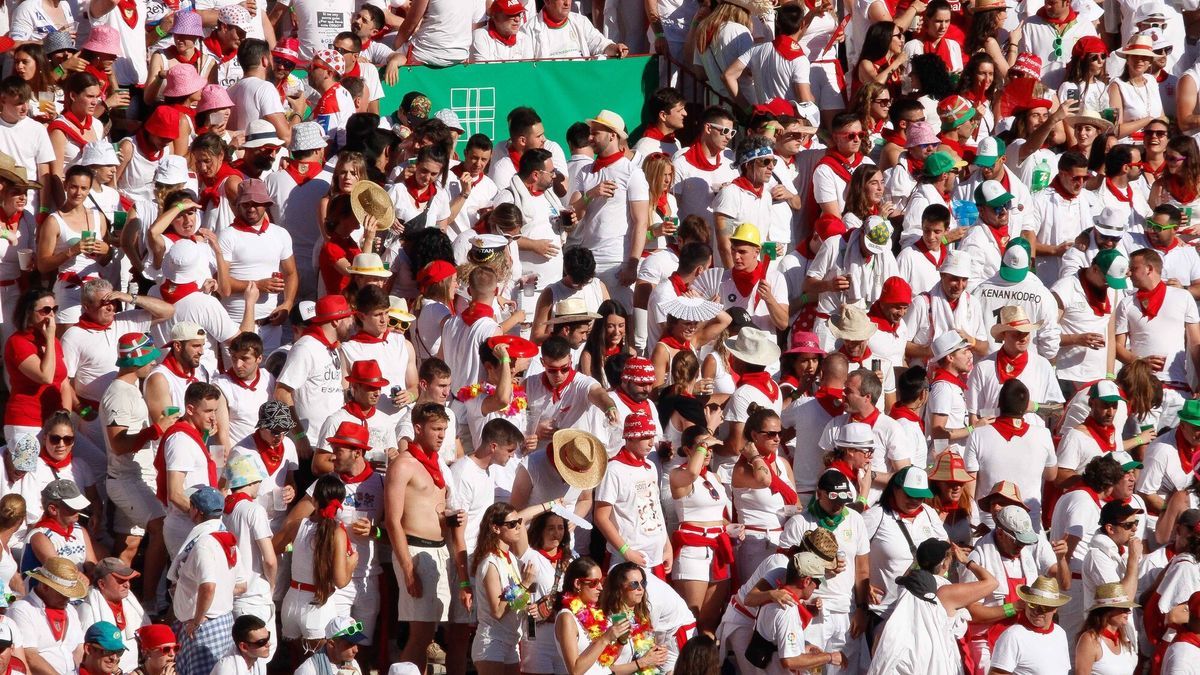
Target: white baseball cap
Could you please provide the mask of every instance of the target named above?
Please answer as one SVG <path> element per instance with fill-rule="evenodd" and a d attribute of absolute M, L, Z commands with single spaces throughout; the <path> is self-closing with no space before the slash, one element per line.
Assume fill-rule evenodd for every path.
<path fill-rule="evenodd" d="M 952 251 L 947 256 L 941 267 L 938 270 L 940 274 L 946 274 L 965 279 L 970 278 L 972 269 L 972 259 L 969 253 L 962 251 Z"/>
<path fill-rule="evenodd" d="M 913 465 L 910 465 L 901 469 L 894 475 L 893 480 L 898 479 L 899 487 L 909 496 L 915 498 L 930 498 L 934 496 L 929 486 L 928 476 L 924 469 Z"/>

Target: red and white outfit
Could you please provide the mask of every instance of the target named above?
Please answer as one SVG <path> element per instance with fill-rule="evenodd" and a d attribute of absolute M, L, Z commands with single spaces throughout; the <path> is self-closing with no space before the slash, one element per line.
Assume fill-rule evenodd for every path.
<path fill-rule="evenodd" d="M 924 445 L 913 447 L 911 436 L 891 417 L 876 409 L 864 418 L 853 413 L 847 412 L 829 421 L 825 427 L 818 442 L 819 447 L 826 452 L 833 452 L 839 429 L 851 423 L 864 423 L 871 427 L 875 442 L 875 452 L 872 457 L 872 470 L 879 473 L 891 473 L 891 463 L 904 461 L 915 464 L 919 461 L 924 461 L 927 451 Z M 868 502 L 875 503 L 880 495 L 877 488 L 872 487 Z"/>
<path fill-rule="evenodd" d="M 528 416 L 526 433 L 536 433 L 537 426 L 543 421 L 550 421 L 557 428 L 577 428 L 590 407 L 594 407 L 589 399 L 591 390 L 599 386 L 600 382 L 573 369 L 566 376 L 565 380 L 557 389 L 550 385 L 544 372 L 525 380 L 528 404 Z M 537 449 L 544 450 L 550 439 L 539 439 Z"/>
<path fill-rule="evenodd" d="M 897 263 L 900 277 L 906 280 L 912 288 L 914 295 L 931 292 L 935 287 L 940 285 L 941 278 L 939 269 L 948 255 L 948 247 L 942 245 L 937 252 L 931 252 L 922 240 L 918 240 L 911 246 L 902 249 L 897 257 Z"/>
<path fill-rule="evenodd" d="M 317 452 L 334 452 L 327 438 L 334 436 L 342 422 L 353 422 L 367 428 L 370 448 L 374 450 L 385 450 L 398 447 L 395 418 L 374 408 L 363 410 L 355 401 L 349 401 L 341 408 L 335 411 L 325 419 L 315 446 Z"/>
<path fill-rule="evenodd" d="M 442 351 L 446 362 L 455 364 L 452 370 L 452 386 L 454 390 L 478 382 L 484 381 L 484 370 L 479 358 L 479 344 L 499 333 L 499 325 L 494 316 L 494 311 L 490 305 L 472 302 L 463 312 L 453 315 L 443 324 L 442 339 Z"/>
<path fill-rule="evenodd" d="M 89 590 L 87 595 L 82 602 L 75 606 L 82 629 L 85 633 L 90 626 L 99 621 L 106 621 L 116 626 L 121 633 L 126 650 L 121 656 L 120 667 L 122 672 L 131 672 L 138 667 L 139 644 L 136 635 L 136 630 L 151 623 L 133 593 L 116 602 L 108 601 L 94 585 Z"/>
<path fill-rule="evenodd" d="M 326 91 L 318 93 L 313 106 L 313 113 L 315 121 L 320 124 L 327 136 L 331 136 L 340 130 L 344 130 L 349 119 L 356 111 L 353 98 L 347 90 L 338 83 L 332 83 Z"/>
<path fill-rule="evenodd" d="M 68 673 L 75 671 L 74 651 L 83 646 L 84 630 L 74 608 L 69 606 L 61 610 L 48 609 L 37 593 L 30 592 L 9 607 L 6 616 L 15 626 L 14 632 L 21 638 L 14 645 L 36 652 L 54 672 Z"/>
<path fill-rule="evenodd" d="M 672 580 L 690 580 L 708 582 L 716 582 L 731 578 L 734 556 L 733 545 L 724 526 L 731 503 L 718 477 L 705 467 L 699 476 L 693 480 L 690 492 L 682 498 L 673 500 L 675 513 L 680 526 L 671 534 L 675 558 L 671 575 Z M 702 525 L 697 523 L 718 523 L 715 525 Z"/>
<path fill-rule="evenodd" d="M 727 310 L 736 307 L 746 309 L 756 327 L 774 333 L 774 328 L 766 299 L 761 296 L 758 286 L 761 281 L 766 280 L 770 286 L 771 294 L 777 302 L 786 307 L 788 302 L 788 289 L 786 280 L 776 267 L 771 266 L 766 260 L 759 259 L 754 270 L 741 271 L 730 268 L 726 270 L 717 289 L 718 301 L 722 303 Z M 770 369 L 774 371 L 776 366 L 772 365 Z"/>
<path fill-rule="evenodd" d="M 295 342 L 278 377 L 278 383 L 286 386 L 293 391 L 296 412 L 309 438 L 316 438 L 325 419 L 344 404 L 340 347 L 337 341 L 330 343 L 318 328 L 307 333 Z"/>
<path fill-rule="evenodd" d="M 76 394 L 83 403 L 98 411 L 100 400 L 115 378 L 118 370 L 113 355 L 116 351 L 119 337 L 127 333 L 148 331 L 152 322 L 150 315 L 143 310 L 131 309 L 116 314 L 112 323 L 102 326 L 83 317 L 63 333 L 61 339 L 64 360 Z M 105 434 L 100 425 L 93 422 L 82 421 L 79 430 L 88 437 L 95 449 L 105 448 Z M 102 451 L 97 458 L 101 467 L 105 465 Z"/>
<path fill-rule="evenodd" d="M 14 313 L 21 291 L 21 280 L 25 273 L 20 269 L 18 251 L 25 248 L 34 248 L 36 226 L 33 214 L 23 208 L 7 217 L 0 210 L 0 226 L 5 230 L 5 236 L 0 239 L 0 338 L 7 340 L 14 330 Z"/>
<path fill-rule="evenodd" d="M 732 492 L 733 504 L 738 522 L 745 526 L 745 536 L 738 544 L 736 554 L 737 569 L 742 570 L 754 569 L 777 550 L 779 545 L 786 507 L 799 507 L 798 495 L 788 480 L 785 465 L 786 459 L 777 454 L 761 455 L 771 473 L 771 483 L 768 487 L 756 488 L 745 488 L 733 487 Z M 746 463 L 743 458 L 739 462 Z"/>
<path fill-rule="evenodd" d="M 176 557 L 193 526 L 189 513 L 183 511 L 168 499 L 169 480 L 168 471 L 182 472 L 184 489 L 199 485 L 217 486 L 217 468 L 208 450 L 205 439 L 201 432 L 189 422 L 179 421 L 170 427 L 160 441 L 154 463 L 158 473 L 157 496 L 166 507 L 167 513 L 163 528 L 168 553 L 172 558 Z"/>
<path fill-rule="evenodd" d="M 1072 197 L 1059 187 L 1058 178 L 1054 178 L 1049 188 L 1041 191 L 1033 197 L 1030 219 L 1032 227 L 1040 244 L 1055 246 L 1074 241 L 1084 229 L 1091 226 L 1093 212 L 1088 197 L 1081 193 Z M 1037 276 L 1048 286 L 1052 285 L 1059 279 L 1062 260 L 1061 256 L 1039 255 L 1036 261 Z"/>
<path fill-rule="evenodd" d="M 258 420 L 258 411 L 262 404 L 273 398 L 275 385 L 275 377 L 265 369 L 259 368 L 249 380 L 243 380 L 229 370 L 214 377 L 212 383 L 221 390 L 227 404 L 229 415 L 228 430 L 230 441 L 236 445 L 241 443 L 255 433 Z"/>
<path fill-rule="evenodd" d="M 873 164 L 871 159 L 861 154 L 849 157 L 842 155 L 830 147 L 814 171 L 812 178 L 812 199 L 817 205 L 827 203 L 836 203 L 838 213 L 844 211 L 846 194 L 853 172 L 863 163 Z"/>
<path fill-rule="evenodd" d="M 288 483 L 289 476 L 299 468 L 298 456 L 293 439 L 286 436 L 281 437 L 280 443 L 275 446 L 270 446 L 260 440 L 256 433 L 242 440 L 233 450 L 232 455 L 253 453 L 258 455 L 267 471 L 269 477 L 261 483 L 256 501 L 267 510 L 274 530 L 282 524 L 286 517 L 287 509 L 276 509 L 275 495 L 283 490 Z"/>
<path fill-rule="evenodd" d="M 900 589 L 894 579 L 909 572 L 914 561 L 914 549 L 929 538 L 947 540 L 948 536 L 937 512 L 928 504 L 922 504 L 910 514 L 886 511 L 881 504 L 868 509 L 864 516 L 864 526 L 871 543 L 869 556 L 871 585 L 885 592 L 881 603 L 871 603 L 870 610 L 881 615 L 899 598 Z"/>
<path fill-rule="evenodd" d="M 202 41 L 199 46 L 201 53 L 212 59 L 215 63 L 216 83 L 228 89 L 244 78 L 244 72 L 237 58 L 237 49 L 227 53 L 223 51 L 218 39 L 215 35 L 211 35 Z"/>
<path fill-rule="evenodd" d="M 266 216 L 255 228 L 238 217 L 219 236 L 219 244 L 224 260 L 229 264 L 229 274 L 233 279 L 252 282 L 280 273 L 283 263 L 294 258 L 291 237 L 286 229 L 270 223 Z M 260 321 L 266 319 L 278 305 L 282 297 L 282 293 L 261 293 L 254 307 L 255 318 Z M 259 325 L 258 332 L 264 341 L 264 353 L 270 353 L 282 343 L 283 326 Z M 245 302 L 241 295 L 235 293 L 221 301 L 232 321 L 240 324 L 245 312 Z"/>
<path fill-rule="evenodd" d="M 782 34 L 769 43 L 759 43 L 738 58 L 737 62 L 749 70 L 752 80 L 752 84 L 743 90 L 747 99 L 753 104 L 763 104 L 777 98 L 798 102 L 795 86 L 809 84 L 812 66 L 801 45 L 789 36 Z"/>
<path fill-rule="evenodd" d="M 678 217 L 682 220 L 690 215 L 700 215 L 709 222 L 713 221 L 712 203 L 716 194 L 722 186 L 735 180 L 739 174 L 733 163 L 732 155 L 728 150 L 715 157 L 710 157 L 700 141 L 677 152 L 674 156 L 675 184 L 672 189 L 678 201 L 679 209 Z"/>
<path fill-rule="evenodd" d="M 589 249 L 595 254 L 596 276 L 608 286 L 610 293 L 615 300 L 622 300 L 627 307 L 632 307 L 632 289 L 617 283 L 617 272 L 632 250 L 633 222 L 632 203 L 649 201 L 649 189 L 644 173 L 619 151 L 609 156 L 597 158 L 592 164 L 582 168 L 577 177 L 574 189 L 584 194 L 606 180 L 617 183 L 612 197 L 601 197 L 589 201 L 576 226 L 567 236 L 565 247 L 577 246 Z"/>
<path fill-rule="evenodd" d="M 1128 335 L 1127 347 L 1139 358 L 1154 355 L 1165 356 L 1166 366 L 1155 374 L 1164 384 L 1164 413 L 1183 405 L 1181 393 L 1190 390 L 1187 370 L 1186 325 L 1200 323 L 1200 317 L 1194 300 L 1188 290 L 1167 286 L 1163 281 L 1156 288 L 1149 291 L 1139 291 L 1125 295 L 1118 304 L 1115 331 L 1116 335 Z"/>
<path fill-rule="evenodd" d="M 905 44 L 903 49 L 908 58 L 908 69 L 911 74 L 911 64 L 914 57 L 926 54 L 933 54 L 938 56 L 950 73 L 961 73 L 964 66 L 962 46 L 947 34 L 941 40 L 933 41 L 922 39 L 912 39 Z"/>
<path fill-rule="evenodd" d="M 825 469 L 825 452 L 819 448 L 818 442 L 828 424 L 845 413 L 843 391 L 821 388 L 816 391 L 814 396 L 799 401 L 785 409 L 781 414 L 781 422 L 785 428 L 794 428 L 797 435 L 788 446 L 793 459 L 792 465 L 797 489 L 802 495 L 814 493 L 819 476 Z"/>
<path fill-rule="evenodd" d="M 1084 270 L 1076 274 L 1059 279 L 1051 289 L 1063 307 L 1063 313 L 1060 319 L 1060 327 L 1065 334 L 1095 333 L 1106 336 L 1113 311 L 1116 307 L 1122 295 L 1119 291 L 1103 286 L 1098 293 L 1083 280 Z M 1060 347 L 1056 364 L 1059 379 L 1082 384 L 1096 381 L 1104 378 L 1107 371 L 1107 351 L 1103 349 L 1091 349 L 1082 345 Z"/>
<path fill-rule="evenodd" d="M 976 474 L 976 484 L 992 486 L 1003 479 L 1017 484 L 1036 529 L 1040 522 L 1043 475 L 1045 469 L 1056 466 L 1057 462 L 1053 441 L 1049 432 L 1044 426 L 1034 426 L 1025 418 L 998 417 L 994 424 L 977 428 L 967 439 L 963 453 L 966 471 Z M 990 521 L 990 516 L 982 516 L 984 522 Z"/>
<path fill-rule="evenodd" d="M 78 118 L 68 110 L 61 115 L 49 123 L 47 131 L 59 130 L 64 135 L 67 141 L 63 154 L 64 170 L 74 166 L 81 154 L 84 146 L 91 142 L 107 142 L 103 123 L 98 118 L 90 117 Z"/>
<path fill-rule="evenodd" d="M 1057 466 L 1061 469 L 1066 469 L 1082 474 L 1086 465 L 1093 459 L 1116 450 L 1122 446 L 1120 435 L 1113 425 L 1101 425 L 1090 415 L 1082 425 L 1068 429 L 1059 442 Z"/>
<path fill-rule="evenodd" d="M 929 396 L 925 408 L 927 424 L 932 425 L 934 415 L 942 415 L 947 418 L 944 427 L 948 432 L 965 428 L 970 424 L 966 400 L 967 374 L 955 374 L 939 367 L 935 371 L 929 390 Z M 963 444 L 951 442 L 946 446 L 961 454 Z"/>
<path fill-rule="evenodd" d="M 1184 243 L 1176 236 L 1168 247 L 1162 248 L 1151 245 L 1152 249 L 1156 251 L 1162 257 L 1163 265 L 1161 276 L 1164 280 L 1177 280 L 1185 289 L 1200 279 L 1200 255 L 1195 248 Z"/>
<path fill-rule="evenodd" d="M 640 460 L 623 447 L 610 461 L 604 476 L 595 490 L 594 501 L 610 504 L 617 527 L 629 550 L 643 553 L 647 562 L 646 566 L 653 573 L 661 577 L 664 550 L 668 537 L 664 516 L 662 512 L 657 470 L 648 461 Z M 611 562 L 615 565 L 623 560 L 621 553 L 609 542 L 607 549 Z"/>
<path fill-rule="evenodd" d="M 521 29 L 508 38 L 500 34 L 489 21 L 482 27 L 475 29 L 472 35 L 472 41 L 469 61 L 476 62 L 521 61 L 534 59 L 535 46 L 529 35 Z"/>
<path fill-rule="evenodd" d="M 1167 501 L 1178 491 L 1187 489 L 1193 483 L 1194 455 L 1199 448 L 1189 446 L 1175 428 L 1153 440 L 1144 450 L 1144 469 L 1139 473 L 1135 489 L 1139 495 L 1155 495 Z M 1147 516 L 1148 521 L 1152 518 L 1157 521 L 1158 512 Z"/>
<path fill-rule="evenodd" d="M 1045 358 L 1031 351 L 1023 352 L 1011 358 L 1001 348 L 976 364 L 968 377 L 967 402 L 969 412 L 979 416 L 993 416 L 998 410 L 1000 389 L 1009 379 L 1018 379 L 1025 384 L 1029 392 L 1029 400 L 1040 404 L 1065 402 L 1057 381 L 1054 368 Z"/>

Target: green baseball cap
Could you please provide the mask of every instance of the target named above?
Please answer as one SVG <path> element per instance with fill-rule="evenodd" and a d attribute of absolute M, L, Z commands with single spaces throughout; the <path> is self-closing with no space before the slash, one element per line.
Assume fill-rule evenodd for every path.
<path fill-rule="evenodd" d="M 1191 425 L 1200 427 L 1200 399 L 1191 399 L 1186 401 L 1184 405 L 1178 414 L 1179 419 L 1183 422 Z"/>
<path fill-rule="evenodd" d="M 974 192 L 974 199 L 977 206 L 987 206 L 997 208 L 1009 204 L 1015 199 L 1014 195 L 1007 191 L 1000 182 L 993 180 L 986 180 L 977 187 Z"/>
<path fill-rule="evenodd" d="M 1030 269 L 1031 259 L 1031 247 L 1028 241 L 1022 237 L 1017 237 L 1010 240 L 1003 255 L 999 274 L 1003 280 L 1013 283 L 1019 283 L 1025 279 Z"/>
<path fill-rule="evenodd" d="M 1128 286 L 1127 278 L 1129 270 L 1128 259 L 1117 248 L 1099 251 L 1092 262 L 1104 273 L 1108 287 L 1119 290 L 1125 290 Z"/>
<path fill-rule="evenodd" d="M 127 647 L 122 638 L 122 634 L 116 625 L 106 621 L 98 621 L 87 629 L 84 639 L 85 644 L 94 644 L 106 651 L 125 651 Z"/>
<path fill-rule="evenodd" d="M 935 177 L 943 175 L 949 172 L 966 166 L 966 163 L 946 151 L 935 151 L 926 158 L 924 166 L 924 174 L 930 177 Z"/>

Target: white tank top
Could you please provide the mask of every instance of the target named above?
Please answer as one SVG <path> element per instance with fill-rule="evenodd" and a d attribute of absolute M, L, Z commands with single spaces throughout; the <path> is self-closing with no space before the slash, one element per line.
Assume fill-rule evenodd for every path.
<path fill-rule="evenodd" d="M 748 526 L 768 530 L 780 529 L 782 525 L 781 515 L 785 505 L 782 496 L 775 494 L 768 488 L 733 488 L 733 499 L 739 522 Z M 785 470 L 781 464 L 781 457 L 777 453 L 774 469 L 776 473 L 786 476 Z"/>
<path fill-rule="evenodd" d="M 185 408 L 185 392 L 191 381 L 178 376 L 161 363 L 151 371 L 151 375 L 160 374 L 166 379 L 171 395 L 171 404 L 181 409 Z M 207 382 L 209 378 L 204 366 L 200 364 L 193 373 L 196 380 Z"/>
<path fill-rule="evenodd" d="M 131 147 L 131 157 L 118 184 L 120 191 L 127 196 L 147 202 L 154 202 L 154 179 L 156 170 L 161 158 L 167 151 L 157 159 L 149 159 L 140 148 L 140 141 L 136 135 L 122 140 L 121 144 L 129 143 Z"/>
<path fill-rule="evenodd" d="M 221 180 L 216 189 L 219 196 L 219 203 L 215 206 L 208 205 L 201 213 L 201 227 L 208 229 L 219 234 L 233 222 L 234 218 L 231 202 L 226 193 L 226 182 L 230 179 L 226 177 Z"/>
<path fill-rule="evenodd" d="M 729 501 L 717 477 L 710 471 L 694 479 L 691 493 L 682 498 L 674 500 L 676 513 L 680 523 L 719 522 L 723 520 L 726 509 L 729 505 Z"/>
<path fill-rule="evenodd" d="M 1090 675 L 1132 675 L 1136 670 L 1138 659 L 1137 654 L 1126 645 L 1122 645 L 1120 653 L 1113 653 L 1107 641 L 1099 639 L 1101 655 L 1093 664 Z"/>
<path fill-rule="evenodd" d="M 73 258 L 67 258 L 58 270 L 60 274 L 72 272 L 84 279 L 91 277 L 99 276 L 102 268 L 97 261 L 86 256 L 81 253 Z M 81 233 L 72 229 L 57 211 L 49 215 L 56 220 L 59 226 L 58 235 L 54 250 L 55 254 L 63 253 L 70 249 L 73 243 L 81 238 Z M 85 214 L 89 229 L 93 232 L 95 237 L 99 238 L 100 234 L 97 228 L 101 221 L 97 212 L 90 208 L 85 208 Z"/>
<path fill-rule="evenodd" d="M 316 525 L 311 518 L 304 518 L 300 523 L 294 540 L 291 567 L 291 580 L 297 583 L 310 585 L 314 584 L 313 560 L 315 556 L 316 530 Z"/>
<path fill-rule="evenodd" d="M 586 630 L 570 610 L 565 608 L 559 611 L 558 617 L 564 614 L 569 615 L 576 625 L 577 637 L 577 655 L 581 654 L 590 646 L 591 642 Z M 583 675 L 607 675 L 612 672 L 610 669 L 601 665 L 597 660 Z M 566 663 L 563 657 L 561 647 L 556 639 L 555 643 L 558 648 L 559 663 Z"/>

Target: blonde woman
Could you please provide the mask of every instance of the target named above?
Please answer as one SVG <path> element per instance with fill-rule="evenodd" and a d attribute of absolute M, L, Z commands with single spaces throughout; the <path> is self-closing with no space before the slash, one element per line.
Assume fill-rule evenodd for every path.
<path fill-rule="evenodd" d="M 318 222 L 325 223 L 330 203 L 336 196 L 343 194 L 349 195 L 356 183 L 367 178 L 367 173 L 365 156 L 361 152 L 351 151 L 338 153 L 338 160 L 333 172 L 333 176 L 328 193 L 319 199 L 317 207 Z M 325 232 L 326 239 L 330 236 Z"/>
<path fill-rule="evenodd" d="M 693 36 L 697 60 L 702 67 L 707 81 L 720 96 L 734 98 L 723 81 L 722 75 L 732 63 L 747 53 L 754 44 L 751 28 L 752 13 L 758 15 L 770 10 L 771 6 L 769 0 L 739 1 L 755 9 L 749 10 L 733 2 L 722 1 L 705 17 L 695 25 Z"/>
<path fill-rule="evenodd" d="M 648 155 L 642 166 L 649 189 L 650 217 L 650 226 L 655 239 L 647 245 L 647 252 L 667 248 L 669 237 L 675 234 L 679 221 L 678 207 L 675 196 L 671 192 L 675 177 L 675 169 L 670 155 L 661 152 Z"/>

